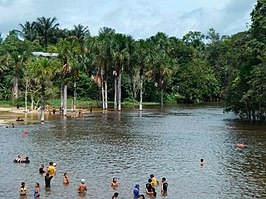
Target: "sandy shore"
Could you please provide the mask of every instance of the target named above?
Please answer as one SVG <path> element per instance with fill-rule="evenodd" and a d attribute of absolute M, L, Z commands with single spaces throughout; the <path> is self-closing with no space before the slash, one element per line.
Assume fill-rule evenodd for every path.
<path fill-rule="evenodd" d="M 18 109 L 14 107 L 8 108 L 6 108 L 0 107 L 0 126 L 11 126 L 12 124 L 17 125 L 24 125 L 28 124 L 39 123 L 40 119 L 41 111 L 36 110 L 28 111 L 30 110 L 25 111 L 25 109 Z M 48 120 L 61 117 L 63 116 L 59 114 L 59 110 L 58 109 L 54 115 L 51 110 L 48 111 L 45 111 L 45 120 Z M 72 118 L 80 116 L 79 115 L 79 110 L 73 111 L 69 109 L 68 111 L 67 109 L 67 117 L 72 117 Z M 103 110 L 99 108 L 93 108 L 92 110 L 84 109 L 83 114 L 86 114 L 94 112 L 102 112 Z M 15 121 L 19 118 L 20 118 L 24 121 Z M 111 111 L 113 110 L 108 110 Z"/>

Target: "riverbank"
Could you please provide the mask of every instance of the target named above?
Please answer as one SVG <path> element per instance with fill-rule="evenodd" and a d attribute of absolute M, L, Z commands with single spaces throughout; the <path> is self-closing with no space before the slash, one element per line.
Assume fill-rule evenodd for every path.
<path fill-rule="evenodd" d="M 39 110 L 32 110 L 18 109 L 14 107 L 7 108 L 5 107 L 0 107 L 0 126 L 12 126 L 12 124 L 16 125 L 29 124 L 38 123 L 40 120 L 41 111 Z M 83 117 L 83 115 L 92 112 L 99 112 L 103 110 L 101 109 L 96 108 L 90 109 L 82 109 L 81 113 L 79 113 L 79 110 L 73 111 L 69 109 L 68 111 L 67 109 L 67 117 Z M 55 114 L 53 114 L 52 109 L 47 110 L 45 112 L 45 120 L 53 119 L 55 118 L 62 117 L 62 114 L 60 114 L 59 109 L 56 109 Z"/>

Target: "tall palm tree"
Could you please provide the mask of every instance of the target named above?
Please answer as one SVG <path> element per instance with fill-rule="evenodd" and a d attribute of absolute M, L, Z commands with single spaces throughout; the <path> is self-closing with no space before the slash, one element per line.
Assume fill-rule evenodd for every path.
<path fill-rule="evenodd" d="M 146 74 L 147 76 L 152 77 L 154 78 L 156 87 L 160 88 L 161 92 L 161 96 L 160 102 L 161 100 L 161 106 L 163 106 L 164 92 L 164 90 L 167 84 L 167 78 L 171 75 L 173 71 L 172 68 L 174 64 L 174 63 L 173 59 L 169 56 L 170 46 L 170 41 L 166 34 L 161 32 L 160 32 L 153 36 L 147 41 L 149 41 L 151 45 L 153 50 L 154 50 L 152 54 L 152 64 L 150 69 Z"/>
<path fill-rule="evenodd" d="M 130 65 L 130 57 L 133 44 L 133 39 L 131 36 L 127 36 L 122 34 L 115 34 L 114 41 L 113 56 L 114 54 L 114 73 L 113 71 L 114 77 L 115 92 L 114 101 L 114 106 L 119 110 L 121 110 L 121 89 L 122 81 L 121 83 L 122 77 L 122 70 Z"/>
<path fill-rule="evenodd" d="M 139 110 L 142 111 L 143 105 L 143 89 L 144 77 L 145 72 L 149 66 L 151 62 L 150 50 L 149 43 L 145 40 L 141 39 L 135 43 L 135 55 L 136 57 L 137 73 L 134 75 L 139 78 L 138 86 L 137 84 L 136 87 L 139 88 Z"/>
<path fill-rule="evenodd" d="M 26 64 L 26 68 L 28 72 L 28 74 L 32 76 L 33 78 L 37 78 L 39 81 L 39 82 L 41 85 L 42 106 L 41 111 L 41 122 L 44 122 L 44 118 L 45 100 L 45 94 L 46 84 L 51 78 L 55 76 L 56 73 L 60 70 L 59 65 L 60 67 L 60 63 L 59 60 L 55 59 L 49 60 L 50 59 L 39 57 L 41 58 L 34 58 L 31 60 Z"/>
<path fill-rule="evenodd" d="M 75 26 L 77 25 L 74 25 L 74 29 L 70 31 L 70 35 L 73 36 L 75 36 L 80 44 L 83 44 L 85 39 L 85 37 L 89 37 L 90 35 L 90 33 L 88 29 L 88 26 L 84 27 L 83 25 L 79 24 L 80 25 Z"/>
<path fill-rule="evenodd" d="M 55 17 L 51 18 L 40 17 L 42 18 L 37 18 L 36 25 L 37 33 L 38 31 L 38 36 L 41 41 L 41 42 L 46 49 L 49 43 L 49 42 L 53 36 L 54 30 L 59 27 L 59 23 L 56 23 L 56 19 L 57 20 Z"/>
<path fill-rule="evenodd" d="M 80 46 L 76 38 L 72 37 L 67 39 L 62 39 L 60 38 L 58 42 L 55 46 L 49 46 L 49 50 L 54 52 L 58 52 L 59 54 L 59 58 L 61 59 L 62 63 L 64 63 L 61 70 L 61 79 L 62 81 L 61 94 L 63 101 L 64 115 L 67 115 L 67 86 L 69 81 L 73 79 L 74 79 L 75 82 L 78 77 L 79 73 L 78 69 L 79 65 L 78 62 L 78 58 L 80 51 Z"/>
<path fill-rule="evenodd" d="M 20 34 L 23 38 L 28 40 L 32 42 L 36 39 L 37 39 L 37 33 L 36 26 L 36 22 L 32 22 L 26 21 L 24 25 L 20 23 L 21 24 L 19 24 L 22 29 L 23 30 L 19 31 Z"/>
<path fill-rule="evenodd" d="M 102 97 L 102 103 L 103 109 L 107 109 L 108 107 L 107 103 L 108 99 L 107 93 L 108 83 L 107 81 L 108 73 L 112 65 L 113 58 L 112 51 L 112 42 L 115 32 L 114 30 L 110 28 L 104 27 L 105 28 L 101 28 L 99 32 L 99 36 L 97 38 L 96 45 L 94 50 L 95 54 L 95 58 L 94 61 L 97 68 L 97 71 L 95 77 L 96 82 L 97 82 L 101 89 Z"/>

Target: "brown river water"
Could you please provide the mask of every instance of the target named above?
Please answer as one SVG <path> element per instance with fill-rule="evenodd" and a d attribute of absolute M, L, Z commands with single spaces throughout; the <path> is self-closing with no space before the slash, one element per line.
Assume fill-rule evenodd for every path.
<path fill-rule="evenodd" d="M 28 115 L 26 121 L 27 125 L 17 125 L 13 128 L 0 127 L 0 177 L 1 181 L 0 198 L 33 198 L 34 183 L 39 181 L 41 190 L 41 198 L 59 199 L 64 198 L 81 198 L 110 199 L 115 191 L 119 193 L 118 199 L 133 199 L 132 192 L 135 184 L 139 182 L 141 191 L 145 193 L 145 185 L 151 173 L 160 181 L 162 177 L 166 177 L 168 184 L 168 195 L 163 198 L 160 194 L 160 184 L 156 190 L 158 199 L 183 199 L 247 198 L 266 198 L 266 126 L 261 125 L 247 124 L 240 121 L 232 114 L 224 114 L 222 107 L 211 105 L 203 106 L 167 106 L 162 109 L 158 107 L 146 107 L 144 111 L 130 110 L 90 113 L 85 114 L 83 118 L 64 118 L 50 116 L 44 124 L 33 122 L 34 118 Z M 42 162 L 47 168 L 49 161 L 57 162 L 57 174 L 51 182 L 51 189 L 47 190 L 44 187 L 44 177 L 37 172 Z M 81 178 L 85 178 L 88 190 L 86 195 L 79 195 L 76 190 Z M 27 164 L 16 164 L 12 161 L 18 154 L 29 157 L 31 162 Z M 27 197 L 19 197 L 19 187 L 22 180 L 27 184 L 29 192 Z M 111 189 L 110 184 L 113 177 L 119 178 L 120 186 L 117 190 Z M 63 175 L 67 171 L 71 182 L 68 186 L 63 186 Z M 199 161 L 203 158 L 206 165 L 200 166 Z M 236 147 L 240 143 L 244 143 L 245 147 Z M 25 130 L 29 134 L 24 134 Z"/>

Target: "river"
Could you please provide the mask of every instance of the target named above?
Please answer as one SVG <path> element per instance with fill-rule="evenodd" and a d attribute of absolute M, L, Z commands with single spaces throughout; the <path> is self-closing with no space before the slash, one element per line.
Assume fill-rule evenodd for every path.
<path fill-rule="evenodd" d="M 128 199 L 133 198 L 132 191 L 135 184 L 140 183 L 141 192 L 145 193 L 145 185 L 151 173 L 161 182 L 161 177 L 166 177 L 168 184 L 168 195 L 163 198 L 160 194 L 160 185 L 157 189 L 157 198 L 173 199 L 220 198 L 266 198 L 266 127 L 262 125 L 246 124 L 240 121 L 232 114 L 225 114 L 220 106 L 207 105 L 205 106 L 167 106 L 162 109 L 158 107 L 147 107 L 143 112 L 128 110 L 124 110 L 120 112 L 111 111 L 103 113 L 88 113 L 82 118 L 51 118 L 43 124 L 18 125 L 13 128 L 0 127 L 0 150 L 1 156 L 0 177 L 1 181 L 0 198 L 33 198 L 33 190 L 35 182 L 39 182 L 41 189 L 41 198 L 82 198 L 111 199 L 112 195 L 116 191 L 119 193 L 118 199 Z M 44 176 L 37 173 L 42 162 L 47 168 L 49 161 L 55 161 L 57 165 L 57 174 L 51 182 L 51 190 L 44 190 Z M 86 180 L 88 191 L 85 196 L 79 196 L 76 189 L 81 178 Z M 27 164 L 16 164 L 11 161 L 18 155 L 17 154 L 29 156 L 31 163 Z M 19 186 L 22 181 L 26 182 L 29 192 L 27 197 L 19 197 Z M 120 187 L 114 191 L 109 185 L 113 177 L 119 178 Z M 63 186 L 63 175 L 67 171 L 71 182 L 68 186 Z M 199 161 L 203 158 L 205 162 L 205 166 L 200 166 Z M 245 147 L 236 147 L 240 143 L 244 143 Z M 24 134 L 25 130 L 29 134 Z"/>

